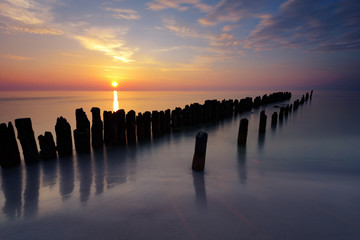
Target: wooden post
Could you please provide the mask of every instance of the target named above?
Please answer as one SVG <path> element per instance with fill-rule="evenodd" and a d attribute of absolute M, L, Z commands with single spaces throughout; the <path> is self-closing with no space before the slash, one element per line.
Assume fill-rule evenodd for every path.
<path fill-rule="evenodd" d="M 265 113 L 265 110 L 262 110 L 260 114 L 259 130 L 259 133 L 265 133 L 266 129 L 266 125 L 267 117 Z"/>
<path fill-rule="evenodd" d="M 117 136 L 118 144 L 121 145 L 126 145 L 126 119 L 125 110 L 123 109 L 118 109 L 120 110 L 116 111 L 117 131 Z"/>
<path fill-rule="evenodd" d="M 135 119 L 136 117 L 135 112 L 134 110 L 130 110 L 126 115 L 126 129 L 127 141 L 129 145 L 132 144 L 136 144 L 136 128 Z"/>
<path fill-rule="evenodd" d="M 279 113 L 275 112 L 272 114 L 271 123 L 272 128 L 276 128 L 277 123 L 278 119 L 278 114 Z"/>
<path fill-rule="evenodd" d="M 45 160 L 52 159 L 57 157 L 55 144 L 52 133 L 47 131 L 46 131 L 44 135 L 39 135 L 38 137 L 40 148 L 40 155 L 41 159 Z"/>
<path fill-rule="evenodd" d="M 25 163 L 33 163 L 39 161 L 39 156 L 37 147 L 32 126 L 31 119 L 29 118 L 23 118 L 21 119 L 15 119 L 15 125 L 17 129 L 18 134 L 18 138 L 20 141 L 23 151 L 23 152 Z"/>
<path fill-rule="evenodd" d="M 147 140 L 151 140 L 151 113 L 148 111 L 147 111 L 143 114 L 144 130 L 144 139 Z"/>
<path fill-rule="evenodd" d="M 56 127 L 55 125 L 56 138 L 57 150 L 60 158 L 61 157 L 72 155 L 73 150 L 72 149 L 72 144 L 71 127 L 67 120 L 61 116 L 62 117 L 57 118 Z"/>
<path fill-rule="evenodd" d="M 137 137 L 138 141 L 139 142 L 143 141 L 145 138 L 145 133 L 144 122 L 144 118 L 142 114 L 143 113 L 138 113 L 138 116 L 136 118 Z"/>
<path fill-rule="evenodd" d="M 117 126 L 117 116 L 115 112 L 109 111 L 105 111 L 103 112 L 104 126 L 104 142 L 106 146 L 114 146 L 117 142 L 118 139 L 117 136 L 118 131 Z"/>
<path fill-rule="evenodd" d="M 160 111 L 159 113 L 160 129 L 160 134 L 164 134 L 166 131 L 166 122 L 165 113 L 164 111 Z"/>
<path fill-rule="evenodd" d="M 238 145 L 245 146 L 247 141 L 248 127 L 248 123 L 249 123 L 248 119 L 244 118 L 243 117 L 240 121 L 238 136 Z"/>
<path fill-rule="evenodd" d="M 165 112 L 165 131 L 168 132 L 171 130 L 171 114 L 170 109 L 167 109 Z"/>
<path fill-rule="evenodd" d="M 199 131 L 196 136 L 195 150 L 193 158 L 192 167 L 193 170 L 196 171 L 203 171 L 205 166 L 205 161 L 207 142 L 208 135 L 206 132 L 200 131 Z"/>
<path fill-rule="evenodd" d="M 100 109 L 96 107 L 94 107 L 91 109 L 92 115 L 92 124 L 91 131 L 92 141 L 92 145 L 93 149 L 99 149 L 103 147 L 103 123 L 100 116 Z"/>
<path fill-rule="evenodd" d="M 76 109 L 76 128 L 74 131 L 75 148 L 78 153 L 89 153 L 90 151 L 90 123 L 85 113 L 81 107 L 80 109 Z"/>
<path fill-rule="evenodd" d="M 3 167 L 9 167 L 16 166 L 20 165 L 21 161 L 20 155 L 18 147 L 16 140 L 14 129 L 11 122 L 9 122 L 7 127 L 5 123 L 0 124 L 0 166 Z"/>
<path fill-rule="evenodd" d="M 283 120 L 285 108 L 283 107 L 280 108 L 279 119 L 280 124 Z"/>
<path fill-rule="evenodd" d="M 311 90 L 310 95 L 310 100 L 312 100 L 313 90 Z"/>
<path fill-rule="evenodd" d="M 152 111 L 152 132 L 153 138 L 156 138 L 160 136 L 160 116 L 158 111 Z"/>

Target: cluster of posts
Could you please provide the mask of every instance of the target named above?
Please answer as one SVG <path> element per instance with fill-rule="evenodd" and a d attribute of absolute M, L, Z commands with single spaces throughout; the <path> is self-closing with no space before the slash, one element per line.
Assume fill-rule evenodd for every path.
<path fill-rule="evenodd" d="M 103 122 L 101 119 L 100 109 L 95 107 L 91 109 L 92 117 L 92 125 L 82 108 L 76 110 L 76 128 L 73 132 L 75 144 L 75 149 L 77 153 L 91 153 L 91 145 L 94 150 L 102 149 L 104 145 L 108 147 L 113 146 L 118 146 L 135 145 L 142 142 L 150 141 L 172 131 L 180 131 L 183 127 L 187 127 L 210 122 L 219 121 L 264 105 L 291 99 L 291 92 L 277 92 L 269 95 L 259 96 L 253 100 L 249 97 L 238 100 L 206 100 L 204 104 L 194 103 L 187 105 L 183 109 L 178 107 L 173 110 L 145 112 L 136 114 L 133 109 L 126 113 L 122 108 L 116 112 L 106 111 L 103 112 Z M 73 150 L 71 126 L 65 118 L 59 116 L 55 125 L 56 145 L 52 133 L 47 131 L 42 135 L 38 136 L 40 151 L 39 153 L 34 135 L 30 118 L 15 119 L 15 124 L 18 134 L 18 138 L 22 147 L 24 158 L 26 164 L 54 158 L 68 156 L 73 154 Z M 21 165 L 21 160 L 13 126 L 10 121 L 7 126 L 5 123 L 0 124 L 0 163 L 1 167 L 9 167 Z M 204 169 L 207 135 L 205 132 L 201 132 L 197 134 L 196 146 L 193 164 L 193 169 L 200 171 Z M 306 100 L 304 97 L 301 101 L 294 103 L 294 108 Z M 197 163 L 196 159 L 200 159 L 200 164 Z"/>
<path fill-rule="evenodd" d="M 284 107 L 280 107 L 279 115 L 278 112 L 274 112 L 271 117 L 271 126 L 272 128 L 276 128 L 277 123 L 283 121 L 284 116 L 287 117 L 289 113 L 294 110 L 295 111 L 297 110 L 299 106 L 303 104 L 309 100 L 309 98 L 312 99 L 313 91 L 312 89 L 309 95 L 309 92 L 302 96 L 300 100 L 299 99 L 295 100 L 293 104 L 288 104 Z M 240 121 L 238 136 L 238 145 L 240 146 L 244 146 L 246 145 L 248 130 L 248 123 L 249 123 L 248 119 L 244 118 L 243 117 Z M 259 134 L 265 134 L 266 130 L 267 116 L 264 109 L 260 113 L 259 130 Z"/>

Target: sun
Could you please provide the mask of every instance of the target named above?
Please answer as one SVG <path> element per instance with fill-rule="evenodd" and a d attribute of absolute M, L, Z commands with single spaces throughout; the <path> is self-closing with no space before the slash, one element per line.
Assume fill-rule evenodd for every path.
<path fill-rule="evenodd" d="M 113 87 L 117 87 L 118 85 L 118 83 L 114 81 L 111 83 Z"/>

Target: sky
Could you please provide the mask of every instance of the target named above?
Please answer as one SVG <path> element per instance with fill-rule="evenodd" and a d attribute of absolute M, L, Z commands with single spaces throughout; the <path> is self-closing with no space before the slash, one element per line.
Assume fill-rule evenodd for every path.
<path fill-rule="evenodd" d="M 198 0 L 115 0 L 111 1 L 79 0 L 1 0 L 0 8 L 0 90 L 110 90 L 114 81 L 118 83 L 117 90 L 202 90 L 325 89 L 360 89 L 360 0 L 354 0 Z"/>

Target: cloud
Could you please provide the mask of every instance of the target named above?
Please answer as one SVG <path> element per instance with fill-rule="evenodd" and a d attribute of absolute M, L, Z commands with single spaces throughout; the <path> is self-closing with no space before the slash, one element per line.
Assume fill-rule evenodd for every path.
<path fill-rule="evenodd" d="M 136 11 L 128 9 L 110 8 L 103 8 L 108 11 L 114 12 L 114 14 L 112 14 L 113 17 L 118 19 L 135 20 L 140 18 L 140 17 Z"/>
<path fill-rule="evenodd" d="M 30 60 L 34 60 L 35 58 L 21 56 L 9 54 L 5 55 L 3 55 L 3 58 L 13 60 L 21 61 Z"/>
<path fill-rule="evenodd" d="M 248 37 L 244 46 L 248 48 L 265 49 L 270 49 L 287 47 L 304 48 L 308 51 L 337 51 L 355 49 L 360 49 L 360 1 L 356 0 L 318 1 L 304 0 L 289 0 L 282 4 L 277 14 L 263 17 L 259 24 L 251 33 Z"/>
<path fill-rule="evenodd" d="M 64 32 L 60 30 L 53 28 L 32 27 L 16 26 L 8 25 L 4 25 L 6 26 L 0 26 L 0 30 L 2 33 L 11 34 L 17 32 L 22 32 L 34 34 L 47 35 L 60 35 L 64 34 Z"/>
<path fill-rule="evenodd" d="M 270 1 L 262 0 L 253 1 L 239 0 L 223 0 L 215 6 L 205 17 L 198 20 L 199 23 L 205 26 L 215 26 L 220 23 L 227 22 L 237 22 L 242 19 L 246 17 L 252 16 L 258 14 L 259 10 L 260 12 L 266 4 L 265 3 Z"/>
<path fill-rule="evenodd" d="M 38 2 L 31 0 L 4 0 L 0 5 L 0 15 L 19 22 L 32 25 L 37 24 L 42 24 L 48 22 L 52 20 L 52 16 L 50 12 L 50 8 L 47 5 L 38 3 Z"/>
<path fill-rule="evenodd" d="M 78 34 L 73 36 L 73 38 L 77 39 L 83 47 L 87 49 L 100 52 L 106 55 L 111 57 L 115 60 L 120 60 L 124 62 L 129 62 L 133 61 L 131 58 L 133 54 L 138 50 L 135 48 L 126 47 L 126 42 L 123 38 L 127 31 L 127 28 L 108 28 L 90 27 L 82 30 L 82 34 Z"/>
<path fill-rule="evenodd" d="M 157 11 L 171 8 L 176 9 L 182 11 L 187 10 L 189 6 L 192 6 L 199 9 L 200 11 L 204 12 L 208 12 L 212 8 L 210 5 L 203 3 L 202 4 L 200 0 L 154 0 L 154 1 L 147 3 L 148 8 L 152 10 Z"/>

